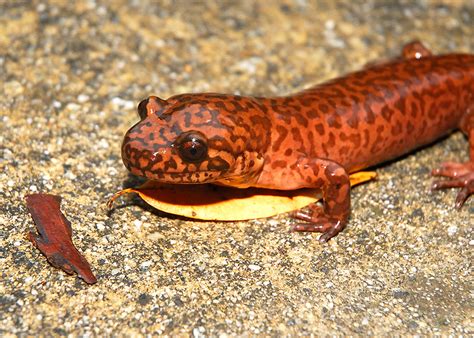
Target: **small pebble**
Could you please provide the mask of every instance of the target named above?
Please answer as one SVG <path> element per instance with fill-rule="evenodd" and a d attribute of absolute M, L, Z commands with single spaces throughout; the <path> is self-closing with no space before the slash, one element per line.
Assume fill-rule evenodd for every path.
<path fill-rule="evenodd" d="M 248 266 L 250 270 L 255 271 L 257 271 L 261 269 L 261 267 L 257 265 L 251 264 Z"/>

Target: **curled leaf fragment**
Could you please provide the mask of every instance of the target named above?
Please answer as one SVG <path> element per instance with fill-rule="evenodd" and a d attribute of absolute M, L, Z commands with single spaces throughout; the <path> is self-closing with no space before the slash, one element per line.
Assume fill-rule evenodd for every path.
<path fill-rule="evenodd" d="M 26 196 L 27 207 L 34 221 L 39 234 L 28 232 L 28 239 L 44 254 L 51 265 L 64 271 L 69 274 L 77 273 L 86 283 L 93 284 L 98 281 L 92 272 L 88 262 L 75 247 L 72 241 L 72 233 L 71 224 L 60 210 L 60 204 L 61 198 L 55 195 L 38 193 Z"/>

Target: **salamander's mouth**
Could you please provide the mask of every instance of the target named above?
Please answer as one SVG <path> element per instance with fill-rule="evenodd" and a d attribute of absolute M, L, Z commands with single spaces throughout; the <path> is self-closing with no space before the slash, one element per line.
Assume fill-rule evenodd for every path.
<path fill-rule="evenodd" d="M 157 143 L 150 143 L 140 137 L 126 135 L 122 147 L 122 159 L 125 166 L 132 174 L 153 180 L 165 183 L 188 184 L 194 184 L 214 182 L 222 178 L 228 171 L 230 167 L 229 163 L 231 156 L 221 151 L 211 155 L 206 152 L 201 154 L 203 158 L 196 162 L 193 158 L 196 140 L 187 141 L 190 145 L 189 149 L 184 147 L 178 148 L 173 142 Z"/>
<path fill-rule="evenodd" d="M 198 184 L 214 182 L 221 177 L 223 173 L 219 171 L 210 171 L 188 172 L 166 172 L 159 170 L 153 171 L 133 166 L 127 166 L 126 164 L 128 170 L 133 174 L 142 177 L 152 180 L 164 183 L 177 184 Z"/>
<path fill-rule="evenodd" d="M 163 183 L 182 184 L 195 184 L 212 182 L 222 177 L 226 170 L 209 170 L 207 167 L 199 169 L 199 165 L 195 164 L 184 165 L 176 161 L 173 157 L 168 154 L 151 153 L 150 151 L 136 149 L 126 145 L 122 150 L 122 159 L 125 166 L 132 174 L 151 180 L 158 181 Z"/>

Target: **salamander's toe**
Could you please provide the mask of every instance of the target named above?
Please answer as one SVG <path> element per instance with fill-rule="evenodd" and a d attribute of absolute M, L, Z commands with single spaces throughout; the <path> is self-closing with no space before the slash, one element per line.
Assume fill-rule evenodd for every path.
<path fill-rule="evenodd" d="M 474 162 L 461 163 L 449 162 L 445 162 L 439 168 L 432 170 L 432 176 L 440 176 L 448 178 L 447 180 L 437 180 L 433 182 L 431 189 L 434 190 L 438 190 L 450 188 L 461 188 L 458 194 L 455 202 L 455 206 L 457 209 L 461 208 L 470 195 L 474 194 Z"/>
<path fill-rule="evenodd" d="M 474 162 L 461 163 L 453 162 L 445 162 L 440 165 L 440 167 L 432 170 L 432 176 L 441 176 L 445 177 L 454 178 L 463 176 L 467 174 L 474 173 Z"/>
<path fill-rule="evenodd" d="M 347 223 L 346 219 L 342 220 L 332 217 L 327 216 L 321 207 L 311 205 L 311 212 L 298 211 L 294 212 L 292 216 L 297 219 L 307 222 L 308 223 L 297 223 L 292 227 L 292 231 L 301 232 L 318 232 L 323 234 L 319 237 L 319 242 L 324 243 L 328 241 L 342 231 Z"/>
<path fill-rule="evenodd" d="M 293 231 L 302 232 L 317 232 L 322 233 L 318 240 L 322 243 L 326 243 L 344 229 L 346 222 L 339 220 L 331 220 L 325 217 L 321 217 L 314 223 L 299 223 L 293 226 L 292 229 Z"/>
<path fill-rule="evenodd" d="M 474 194 L 474 174 L 472 174 L 471 177 L 469 185 L 461 189 L 457 196 L 455 203 L 455 208 L 460 209 L 470 195 Z"/>

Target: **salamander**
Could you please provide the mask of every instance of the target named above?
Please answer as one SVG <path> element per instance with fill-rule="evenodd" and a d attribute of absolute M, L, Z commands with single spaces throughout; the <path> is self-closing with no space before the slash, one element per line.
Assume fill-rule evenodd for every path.
<path fill-rule="evenodd" d="M 432 171 L 432 175 L 445 177 L 433 182 L 432 189 L 460 188 L 455 204 L 458 209 L 474 191 L 474 54 L 461 54 L 433 55 L 421 42 L 415 41 L 404 46 L 400 56 L 387 61 L 371 64 L 363 69 L 318 85 L 289 96 L 273 97 L 256 97 L 213 93 L 181 94 L 164 100 L 152 95 L 138 104 L 140 121 L 128 130 L 122 143 L 122 158 L 127 169 L 133 174 L 161 182 L 181 184 L 211 183 L 242 188 L 253 187 L 286 190 L 308 187 L 321 189 L 323 198 L 323 206 L 311 205 L 308 211 L 296 211 L 293 216 L 299 220 L 292 230 L 299 231 L 321 232 L 320 241 L 325 242 L 336 235 L 346 226 L 350 212 L 350 191 L 349 174 L 393 159 L 433 142 L 454 130 L 459 129 L 467 135 L 470 145 L 470 160 L 465 163 L 445 162 Z"/>

